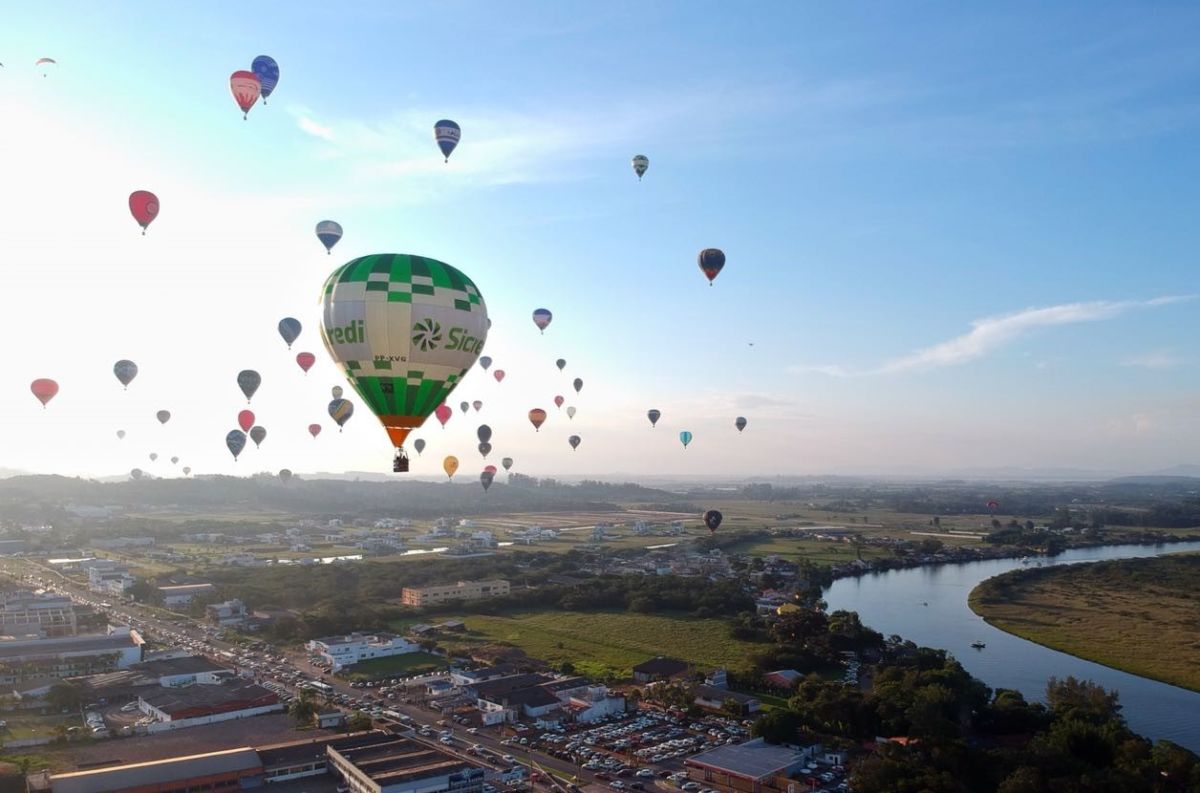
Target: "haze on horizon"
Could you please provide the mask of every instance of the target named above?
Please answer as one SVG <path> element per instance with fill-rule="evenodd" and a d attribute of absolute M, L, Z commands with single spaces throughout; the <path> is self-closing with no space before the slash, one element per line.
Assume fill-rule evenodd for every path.
<path fill-rule="evenodd" d="M 29 5 L 8 10 L 0 39 L 0 148 L 7 162 L 0 198 L 8 291 L 0 467 L 96 477 L 140 467 L 156 475 L 176 475 L 172 454 L 199 474 L 268 471 L 389 471 L 391 445 L 363 405 L 340 434 L 324 412 L 331 386 L 345 383 L 318 340 L 317 292 L 333 267 L 368 252 L 419 252 L 458 266 L 479 284 L 494 323 L 485 352 L 509 375 L 501 385 L 476 367 L 450 398 L 456 414 L 444 431 L 431 418 L 414 475 L 438 476 L 444 454 L 458 455 L 466 478 L 510 455 L 518 472 L 546 476 L 596 473 L 745 476 L 844 473 L 907 475 L 1010 468 L 1140 473 L 1200 462 L 1200 283 L 1195 262 L 1200 62 L 1193 40 L 1200 9 L 1174 6 L 1149 15 L 1123 4 L 884 7 L 852 19 L 832 7 L 773 4 L 751 16 L 714 2 L 585 7 L 410 4 L 362 3 L 331 16 L 327 4 L 292 3 L 288 14 L 244 24 L 232 3 L 156 8 Z M 228 93 L 228 74 L 264 52 L 281 63 L 280 87 L 244 121 Z M 235 464 L 223 444 L 245 402 L 233 379 L 241 368 L 258 368 L 265 382 L 250 406 L 270 435 Z M 163 210 L 143 238 L 125 203 L 135 188 L 157 192 Z M 463 125 L 463 143 L 445 165 L 432 140 L 432 122 L 447 116 Z M 720 246 L 729 262 L 711 289 L 695 265 L 698 250 Z M 328 257 L 312 230 L 325 217 L 340 221 L 347 235 Z M 44 411 L 28 390 L 34 377 L 55 377 L 63 391 Z M 274 329 L 282 316 L 299 317 L 305 330 L 290 352 Z M 140 375 L 124 392 L 110 370 L 119 357 L 137 361 Z M 475 426 L 487 422 L 496 434 L 486 463 L 475 450 Z M 544 305 L 556 316 L 543 336 L 529 318 Z M 531 406 L 551 413 L 538 434 L 524 418 Z M 640 152 L 652 162 L 640 184 L 628 164 Z M 307 376 L 292 360 L 300 349 L 318 354 Z M 579 409 L 573 422 L 552 406 L 555 393 Z M 32 65 L 44 55 L 59 62 L 45 78 Z M 463 417 L 457 403 L 477 399 L 485 408 Z M 664 412 L 655 430 L 644 417 L 649 407 Z M 686 428 L 696 440 L 684 451 L 677 434 Z"/>

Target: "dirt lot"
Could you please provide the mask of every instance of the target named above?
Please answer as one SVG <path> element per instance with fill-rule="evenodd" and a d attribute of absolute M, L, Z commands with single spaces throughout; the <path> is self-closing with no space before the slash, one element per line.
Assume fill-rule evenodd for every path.
<path fill-rule="evenodd" d="M 61 770 L 76 770 L 80 768 L 122 763 L 142 762 L 176 756 L 196 754 L 245 746 L 259 746 L 327 735 L 336 734 L 338 730 L 296 730 L 292 719 L 285 714 L 272 714 L 245 719 L 234 720 L 147 736 L 98 740 L 68 747 L 36 747 L 40 754 L 49 755 L 60 761 Z"/>

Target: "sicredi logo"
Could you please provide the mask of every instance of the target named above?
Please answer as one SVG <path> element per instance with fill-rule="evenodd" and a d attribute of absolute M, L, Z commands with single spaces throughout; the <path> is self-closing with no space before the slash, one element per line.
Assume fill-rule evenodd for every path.
<path fill-rule="evenodd" d="M 482 349 L 484 340 L 473 335 L 466 329 L 458 326 L 450 327 L 445 334 L 446 344 L 442 344 L 443 338 L 442 327 L 439 323 L 431 319 L 427 319 L 414 324 L 412 340 L 413 344 L 422 351 L 428 352 L 439 348 L 449 351 L 455 351 L 471 354 L 478 354 Z"/>
<path fill-rule="evenodd" d="M 361 343 L 365 341 L 365 324 L 363 320 L 356 320 L 344 327 L 337 327 L 330 329 L 329 334 L 333 342 L 337 344 L 345 344 Z"/>

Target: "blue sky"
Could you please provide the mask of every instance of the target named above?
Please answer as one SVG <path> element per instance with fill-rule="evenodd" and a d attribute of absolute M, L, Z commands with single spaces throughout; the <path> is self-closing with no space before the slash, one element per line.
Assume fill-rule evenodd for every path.
<path fill-rule="evenodd" d="M 434 475 L 445 452 L 481 468 L 472 440 L 480 420 L 496 429 L 496 456 L 511 454 L 526 473 L 924 473 L 997 466 L 1070 466 L 1135 472 L 1200 460 L 1200 284 L 1196 263 L 1200 53 L 1193 46 L 1200 8 L 1111 4 L 859 4 L 762 3 L 751 10 L 714 2 L 577 4 L 463 2 L 323 4 L 60 4 L 9 9 L 0 37 L 1 142 L 10 163 L 0 207 L 12 226 L 6 252 L 11 281 L 7 336 L 16 341 L 0 384 L 12 409 L 0 466 L 96 475 L 138 466 L 150 450 L 188 460 L 198 473 L 266 470 L 387 470 L 388 442 L 364 411 L 337 437 L 322 410 L 337 373 L 316 339 L 316 292 L 329 269 L 352 256 L 381 251 L 419 252 L 456 264 L 480 284 L 495 324 L 487 352 L 511 375 L 501 387 L 475 371 L 451 400 L 484 398 L 484 412 L 431 431 L 417 473 Z M 269 441 L 235 465 L 222 446 L 240 403 L 231 377 L 247 366 L 264 372 L 260 413 Z M 260 52 L 275 56 L 283 73 L 276 93 L 242 122 L 226 79 Z M 307 325 L 297 348 L 317 351 L 320 364 L 302 377 L 273 330 L 285 314 Z M 124 196 L 138 187 L 157 191 L 164 211 L 143 239 L 127 214 Z M 446 116 L 463 125 L 463 143 L 444 166 L 432 141 L 432 122 Z M 586 380 L 574 423 L 554 414 L 550 399 L 578 375 Z M 694 260 L 709 245 L 725 249 L 729 266 L 709 289 Z M 328 258 L 311 233 L 324 217 L 340 220 L 347 236 Z M 26 391 L 34 376 L 58 377 L 64 390 L 45 412 Z M 140 361 L 144 375 L 122 394 L 109 370 L 120 356 Z M 535 437 L 523 418 L 534 405 L 552 409 L 551 421 Z M 554 325 L 540 337 L 528 317 L 540 305 L 555 311 Z M 650 171 L 639 185 L 628 164 L 633 153 L 650 156 Z M 43 55 L 60 61 L 43 79 L 32 66 Z M 302 429 L 322 418 L 328 431 L 314 443 Z M 177 413 L 165 429 L 151 418 L 160 406 Z M 697 434 L 686 453 L 674 438 L 682 428 Z M 665 413 L 656 431 L 643 418 L 649 406 Z M 575 454 L 564 443 L 572 431 L 585 439 Z M 738 414 L 751 422 L 740 437 L 731 427 Z"/>

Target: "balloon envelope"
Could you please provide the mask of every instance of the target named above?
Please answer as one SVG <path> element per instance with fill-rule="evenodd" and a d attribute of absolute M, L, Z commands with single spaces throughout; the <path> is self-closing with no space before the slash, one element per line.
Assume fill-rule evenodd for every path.
<path fill-rule="evenodd" d="M 44 406 L 55 397 L 59 390 L 59 387 L 56 381 L 46 378 L 40 378 L 33 381 L 30 387 L 33 394 Z"/>
<path fill-rule="evenodd" d="M 290 317 L 286 317 L 278 322 L 278 331 L 290 350 L 291 345 L 301 333 L 302 329 L 302 325 L 297 319 Z"/>
<path fill-rule="evenodd" d="M 261 384 L 262 377 L 257 371 L 251 370 L 242 370 L 237 376 L 237 384 L 249 402 Z"/>
<path fill-rule="evenodd" d="M 240 430 L 233 430 L 226 434 L 226 445 L 236 461 L 238 457 L 244 448 L 247 440 L 246 434 Z"/>
<path fill-rule="evenodd" d="M 469 412 L 470 406 L 468 402 L 464 401 L 460 403 L 460 408 L 461 412 L 465 413 Z"/>
<path fill-rule="evenodd" d="M 255 422 L 255 415 L 252 411 L 243 409 L 245 410 L 240 411 L 237 418 L 240 428 L 244 431 L 249 431 Z"/>
<path fill-rule="evenodd" d="M 185 466 L 180 470 L 186 475 L 190 475 L 190 474 L 192 470 L 190 466 Z"/>
<path fill-rule="evenodd" d="M 720 511 L 713 509 L 705 512 L 703 518 L 706 525 L 712 534 L 719 528 L 723 519 L 723 515 Z"/>
<path fill-rule="evenodd" d="M 236 102 L 246 118 L 249 111 L 259 98 L 261 91 L 261 81 L 253 72 L 242 70 L 234 72 L 230 78 L 230 89 Z"/>
<path fill-rule="evenodd" d="M 320 424 L 313 423 L 308 426 L 308 430 L 311 436 L 315 439 L 321 432 L 322 428 Z"/>
<path fill-rule="evenodd" d="M 533 322 L 543 333 L 545 329 L 551 322 L 553 317 L 552 312 L 544 308 L 539 308 L 534 311 L 532 315 Z"/>
<path fill-rule="evenodd" d="M 459 464 L 457 457 L 451 455 L 444 458 L 443 464 L 443 468 L 448 477 L 452 478 L 455 472 L 457 471 Z"/>
<path fill-rule="evenodd" d="M 509 457 L 504 457 L 501 463 L 505 470 L 510 471 L 514 463 L 513 458 Z"/>
<path fill-rule="evenodd" d="M 156 453 L 150 453 L 149 455 L 149 459 L 153 462 L 157 460 L 158 458 L 158 454 Z"/>
<path fill-rule="evenodd" d="M 328 412 L 330 416 L 340 428 L 351 418 L 354 408 L 352 403 L 347 400 L 338 398 L 331 401 L 328 405 Z"/>
<path fill-rule="evenodd" d="M 118 438 L 119 439 L 123 439 L 126 435 L 126 431 L 124 430 L 119 430 L 115 432 Z"/>
<path fill-rule="evenodd" d="M 448 162 L 448 158 L 458 144 L 461 138 L 461 128 L 455 121 L 444 119 L 436 122 L 434 130 L 435 139 L 439 148 L 443 154 L 446 162 Z"/>
<path fill-rule="evenodd" d="M 720 249 L 712 248 L 708 248 L 701 251 L 698 257 L 698 263 L 701 270 L 711 283 L 723 269 L 726 259 L 725 255 Z"/>
<path fill-rule="evenodd" d="M 566 410 L 569 419 L 573 419 L 576 414 L 576 408 L 573 406 L 568 406 Z"/>
<path fill-rule="evenodd" d="M 259 55 L 252 61 L 251 70 L 259 79 L 261 87 L 261 94 L 266 105 L 266 100 L 273 92 L 278 82 L 280 73 L 277 62 L 268 55 Z"/>
<path fill-rule="evenodd" d="M 332 358 L 344 368 L 347 378 L 384 427 L 394 446 L 402 447 L 411 430 L 420 427 L 457 386 L 481 354 L 487 335 L 487 308 L 476 286 L 465 274 L 447 264 L 430 258 L 404 254 L 376 254 L 355 259 L 335 270 L 324 283 L 321 336 Z"/>
<path fill-rule="evenodd" d="M 173 465 L 178 463 L 180 458 L 177 456 L 173 456 L 169 459 Z"/>
<path fill-rule="evenodd" d="M 577 449 L 581 441 L 581 437 L 577 435 L 573 435 L 568 438 L 568 442 L 572 449 Z"/>
<path fill-rule="evenodd" d="M 481 410 L 483 404 L 481 400 L 476 400 L 472 402 L 472 406 L 477 413 Z"/>
<path fill-rule="evenodd" d="M 485 371 L 491 366 L 492 362 L 492 358 L 489 356 L 482 356 L 479 360 L 479 364 Z"/>
<path fill-rule="evenodd" d="M 649 159 L 644 155 L 639 154 L 634 156 L 632 159 L 632 166 L 640 182 L 642 177 L 648 168 L 649 164 Z"/>
<path fill-rule="evenodd" d="M 166 424 L 170 420 L 171 416 L 170 411 L 164 410 L 160 410 L 156 413 L 156 417 L 161 424 Z"/>
<path fill-rule="evenodd" d="M 426 445 L 426 441 L 423 439 L 416 439 L 414 442 L 414 447 L 419 456 L 422 452 Z"/>
<path fill-rule="evenodd" d="M 661 416 L 661 412 L 656 409 L 650 409 L 647 413 L 648 418 L 653 428 Z"/>
<path fill-rule="evenodd" d="M 557 408 L 561 408 L 562 404 L 565 402 L 565 398 L 561 395 L 556 395 L 553 401 Z"/>
<path fill-rule="evenodd" d="M 560 371 L 564 370 L 567 363 L 565 359 L 560 358 L 555 361 L 557 367 Z"/>
<path fill-rule="evenodd" d="M 492 449 L 492 445 L 488 442 L 482 442 L 478 444 L 478 450 L 485 459 Z"/>
<path fill-rule="evenodd" d="M 505 379 L 506 373 L 504 370 L 497 369 L 493 374 L 494 378 L 498 383 L 503 381 Z"/>
<path fill-rule="evenodd" d="M 261 442 L 265 439 L 267 432 L 264 427 L 255 425 L 249 430 L 249 435 L 255 444 L 256 448 L 260 448 Z"/>
<path fill-rule="evenodd" d="M 331 390 L 331 395 L 334 399 L 338 399 L 342 397 L 344 392 L 342 386 L 335 386 Z"/>
<path fill-rule="evenodd" d="M 583 386 L 583 382 L 581 378 L 576 378 L 573 382 L 574 389 L 577 393 L 581 392 Z"/>
<path fill-rule="evenodd" d="M 140 468 L 135 468 L 131 470 L 130 474 L 133 479 L 137 480 L 141 479 L 144 473 Z"/>
<path fill-rule="evenodd" d="M 478 426 L 477 433 L 478 440 L 482 443 L 489 442 L 492 436 L 492 429 L 487 424 Z"/>
<path fill-rule="evenodd" d="M 744 430 L 748 423 L 746 417 L 737 417 L 735 421 L 735 425 L 736 429 L 740 432 Z"/>
<path fill-rule="evenodd" d="M 452 411 L 453 410 L 446 405 L 442 404 L 437 407 L 434 412 L 436 417 L 443 427 L 453 415 Z"/>
<path fill-rule="evenodd" d="M 485 470 L 486 471 L 481 472 L 480 477 L 481 484 L 485 492 L 489 489 L 494 479 L 494 472 Z"/>
<path fill-rule="evenodd" d="M 693 439 L 693 434 L 689 431 L 681 431 L 679 437 L 685 449 Z"/>
<path fill-rule="evenodd" d="M 545 421 L 547 417 L 547 414 L 545 410 L 538 408 L 533 408 L 528 413 L 528 419 L 535 428 L 535 431 L 540 429 L 540 427 Z"/>
<path fill-rule="evenodd" d="M 325 220 L 318 223 L 315 230 L 316 235 L 320 241 L 327 249 L 327 253 L 331 253 L 331 250 L 343 236 L 343 230 L 340 224 L 334 221 L 329 220 Z"/>
<path fill-rule="evenodd" d="M 123 359 L 116 362 L 113 368 L 114 374 L 119 381 L 124 386 L 128 386 L 131 381 L 135 379 L 138 373 L 138 366 L 132 360 Z"/>
<path fill-rule="evenodd" d="M 303 371 L 306 372 L 315 364 L 315 355 L 310 352 L 299 352 L 296 357 L 296 362 Z"/>
<path fill-rule="evenodd" d="M 281 469 L 279 473 L 279 477 L 281 481 L 285 484 L 289 482 L 293 475 L 289 469 Z"/>
<path fill-rule="evenodd" d="M 138 190 L 131 193 L 129 197 L 129 207 L 132 215 L 142 228 L 144 234 L 146 229 L 157 216 L 160 206 L 159 201 L 155 194 L 149 191 Z"/>

